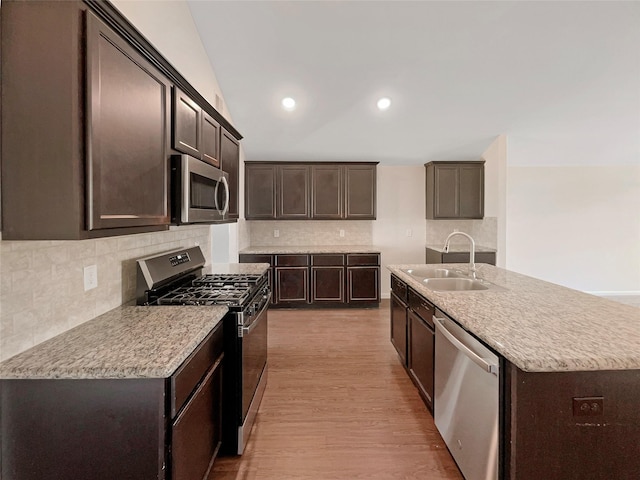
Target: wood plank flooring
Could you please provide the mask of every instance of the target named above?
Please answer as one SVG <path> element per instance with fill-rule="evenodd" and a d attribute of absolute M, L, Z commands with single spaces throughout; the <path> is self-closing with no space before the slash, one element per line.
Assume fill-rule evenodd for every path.
<path fill-rule="evenodd" d="M 239 457 L 221 457 L 216 460 L 210 480 L 357 479 L 419 479 L 438 480 L 463 479 L 435 427 L 433 420 L 399 361 L 389 339 L 389 301 L 384 301 L 379 309 L 269 310 L 269 372 L 267 387 L 252 434 L 244 454 Z"/>

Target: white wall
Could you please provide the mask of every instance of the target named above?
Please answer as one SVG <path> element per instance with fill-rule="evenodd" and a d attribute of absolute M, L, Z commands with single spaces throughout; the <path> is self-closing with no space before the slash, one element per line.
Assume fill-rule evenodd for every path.
<path fill-rule="evenodd" d="M 613 165 L 609 166 L 568 166 L 556 167 L 534 166 L 509 166 L 507 190 L 507 268 L 580 290 L 606 294 L 640 294 L 640 165 Z"/>
<path fill-rule="evenodd" d="M 198 33 L 188 4 L 183 0 L 150 0 L 146 1 L 114 0 L 111 2 L 185 78 L 198 92 L 228 120 L 233 124 L 232 118 L 226 104 L 214 71 Z M 212 228 L 212 256 L 217 263 L 235 262 L 238 258 L 238 224 L 227 224 Z M 241 145 L 240 210 L 243 213 L 243 169 L 244 153 Z"/>
<path fill-rule="evenodd" d="M 496 139 L 487 149 L 482 156 L 485 161 L 485 216 L 495 218 L 497 223 L 495 234 L 495 248 L 497 249 L 496 262 L 497 266 L 505 267 L 506 261 L 507 244 L 506 239 L 506 209 L 507 197 L 506 193 L 507 183 L 507 139 L 505 135 L 500 135 Z"/>
<path fill-rule="evenodd" d="M 373 244 L 381 249 L 382 270 L 381 275 L 381 296 L 389 299 L 390 291 L 390 276 L 385 266 L 391 264 L 401 264 L 424 263 L 425 259 L 425 169 L 423 165 L 411 166 L 390 166 L 378 165 L 377 176 L 377 219 L 373 223 Z M 408 230 L 412 232 L 408 237 Z"/>

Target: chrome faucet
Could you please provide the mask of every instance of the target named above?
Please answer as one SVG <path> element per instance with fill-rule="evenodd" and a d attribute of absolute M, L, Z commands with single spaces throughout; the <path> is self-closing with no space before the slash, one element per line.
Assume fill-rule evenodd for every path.
<path fill-rule="evenodd" d="M 464 232 L 460 232 L 454 231 L 446 237 L 444 248 L 443 247 L 444 253 L 448 253 L 450 240 L 453 236 L 457 235 L 461 235 L 467 238 L 470 242 L 470 252 L 469 271 L 468 275 L 474 279 L 476 278 L 475 255 L 475 243 L 472 237 Z"/>

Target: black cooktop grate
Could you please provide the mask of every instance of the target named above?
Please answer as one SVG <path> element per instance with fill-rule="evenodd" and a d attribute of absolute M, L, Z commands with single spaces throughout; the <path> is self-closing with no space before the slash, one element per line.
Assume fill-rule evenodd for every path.
<path fill-rule="evenodd" d="M 201 286 L 181 287 L 165 295 L 158 299 L 158 304 L 163 305 L 218 305 L 241 306 L 247 302 L 250 296 L 251 290 L 246 288 L 238 288 L 231 285 L 218 288 L 210 285 L 199 285 Z"/>

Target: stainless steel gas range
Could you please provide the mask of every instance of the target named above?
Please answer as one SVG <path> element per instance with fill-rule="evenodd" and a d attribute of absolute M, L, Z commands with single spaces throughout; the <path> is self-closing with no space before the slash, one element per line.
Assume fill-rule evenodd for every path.
<path fill-rule="evenodd" d="M 253 273 L 251 264 L 226 265 L 223 272 L 205 273 L 205 260 L 200 247 L 195 246 L 137 260 L 137 304 L 142 305 L 198 305 L 204 308 L 209 305 L 226 305 L 230 310 L 223 320 L 223 326 L 225 339 L 223 411 L 223 434 L 221 452 L 228 454 L 242 454 L 250 433 L 266 386 L 267 376 L 267 340 L 268 318 L 267 311 L 270 299 L 270 292 L 266 270 L 261 273 Z"/>

